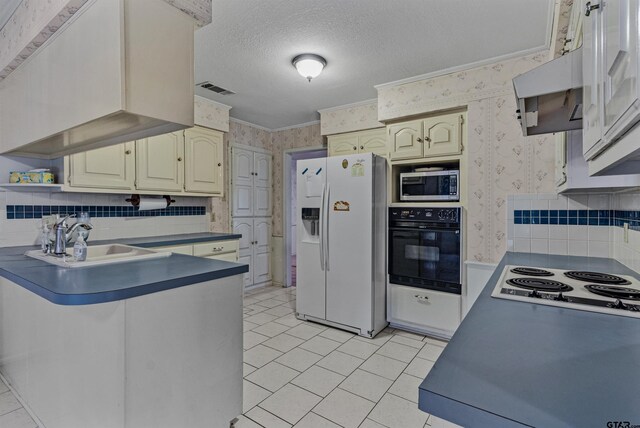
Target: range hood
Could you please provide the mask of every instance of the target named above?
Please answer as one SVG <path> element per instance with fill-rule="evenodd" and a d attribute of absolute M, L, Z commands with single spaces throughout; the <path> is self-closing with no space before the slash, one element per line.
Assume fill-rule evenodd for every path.
<path fill-rule="evenodd" d="M 513 79 L 514 90 L 518 107 L 517 112 L 524 136 L 534 135 L 573 130 L 582 129 L 582 89 L 583 85 L 582 68 L 582 48 L 579 48 L 518 76 Z"/>
<path fill-rule="evenodd" d="M 52 159 L 66 155 L 191 127 L 194 122 L 194 95 L 193 72 L 194 20 L 165 2 L 154 0 L 98 0 L 88 2 L 59 30 L 32 55 L 0 83 L 0 153 Z"/>

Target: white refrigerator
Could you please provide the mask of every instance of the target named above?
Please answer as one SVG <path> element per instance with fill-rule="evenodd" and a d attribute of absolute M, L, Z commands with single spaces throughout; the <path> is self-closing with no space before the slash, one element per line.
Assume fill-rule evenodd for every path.
<path fill-rule="evenodd" d="M 350 331 L 371 338 L 386 327 L 386 215 L 387 166 L 384 158 L 368 153 L 297 161 L 297 281 L 296 314 L 299 319 L 313 321 Z"/>

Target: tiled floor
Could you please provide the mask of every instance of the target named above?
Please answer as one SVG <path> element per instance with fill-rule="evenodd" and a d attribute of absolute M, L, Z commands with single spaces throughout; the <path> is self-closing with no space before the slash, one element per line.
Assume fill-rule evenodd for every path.
<path fill-rule="evenodd" d="M 422 428 L 430 425 L 429 415 L 417 409 L 418 386 L 446 345 L 443 341 L 399 330 L 387 329 L 373 339 L 366 339 L 350 333 L 317 324 L 300 321 L 294 315 L 296 289 L 269 287 L 248 292 L 245 297 L 244 318 L 244 414 L 237 423 L 238 428 L 274 428 L 285 427 L 314 428 L 318 427 L 369 428 Z"/>
<path fill-rule="evenodd" d="M 295 306 L 295 288 L 269 287 L 248 292 L 245 297 L 244 314 L 244 390 L 243 415 L 238 419 L 237 428 L 278 428 L 282 427 L 315 428 L 422 428 L 430 425 L 429 416 L 417 409 L 418 385 L 426 375 L 445 346 L 446 342 L 399 330 L 387 329 L 373 339 L 366 339 L 347 332 L 296 319 L 293 314 Z M 35 428 L 36 424 L 4 384 L 0 380 L 0 428 Z"/>

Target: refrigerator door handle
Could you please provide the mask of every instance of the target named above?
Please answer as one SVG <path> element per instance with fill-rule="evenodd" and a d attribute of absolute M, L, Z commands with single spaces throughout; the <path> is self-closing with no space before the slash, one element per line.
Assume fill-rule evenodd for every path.
<path fill-rule="evenodd" d="M 326 187 L 323 186 L 319 219 L 318 225 L 319 225 L 319 243 L 320 265 L 322 271 L 325 271 L 324 264 L 324 236 L 323 238 L 324 230 L 324 211 L 326 191 Z"/>
<path fill-rule="evenodd" d="M 326 271 L 330 271 L 329 254 L 329 224 L 330 202 L 330 186 L 327 182 L 326 201 L 326 209 L 324 213 L 325 215 L 325 243 L 324 247 L 325 251 L 325 265 Z"/>

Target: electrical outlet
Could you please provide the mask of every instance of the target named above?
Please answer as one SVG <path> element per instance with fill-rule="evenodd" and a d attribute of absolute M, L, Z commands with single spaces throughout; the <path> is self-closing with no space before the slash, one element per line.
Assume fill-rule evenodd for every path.
<path fill-rule="evenodd" d="M 624 243 L 628 243 L 629 241 L 629 225 L 628 223 L 624 223 L 623 225 L 624 235 Z"/>

